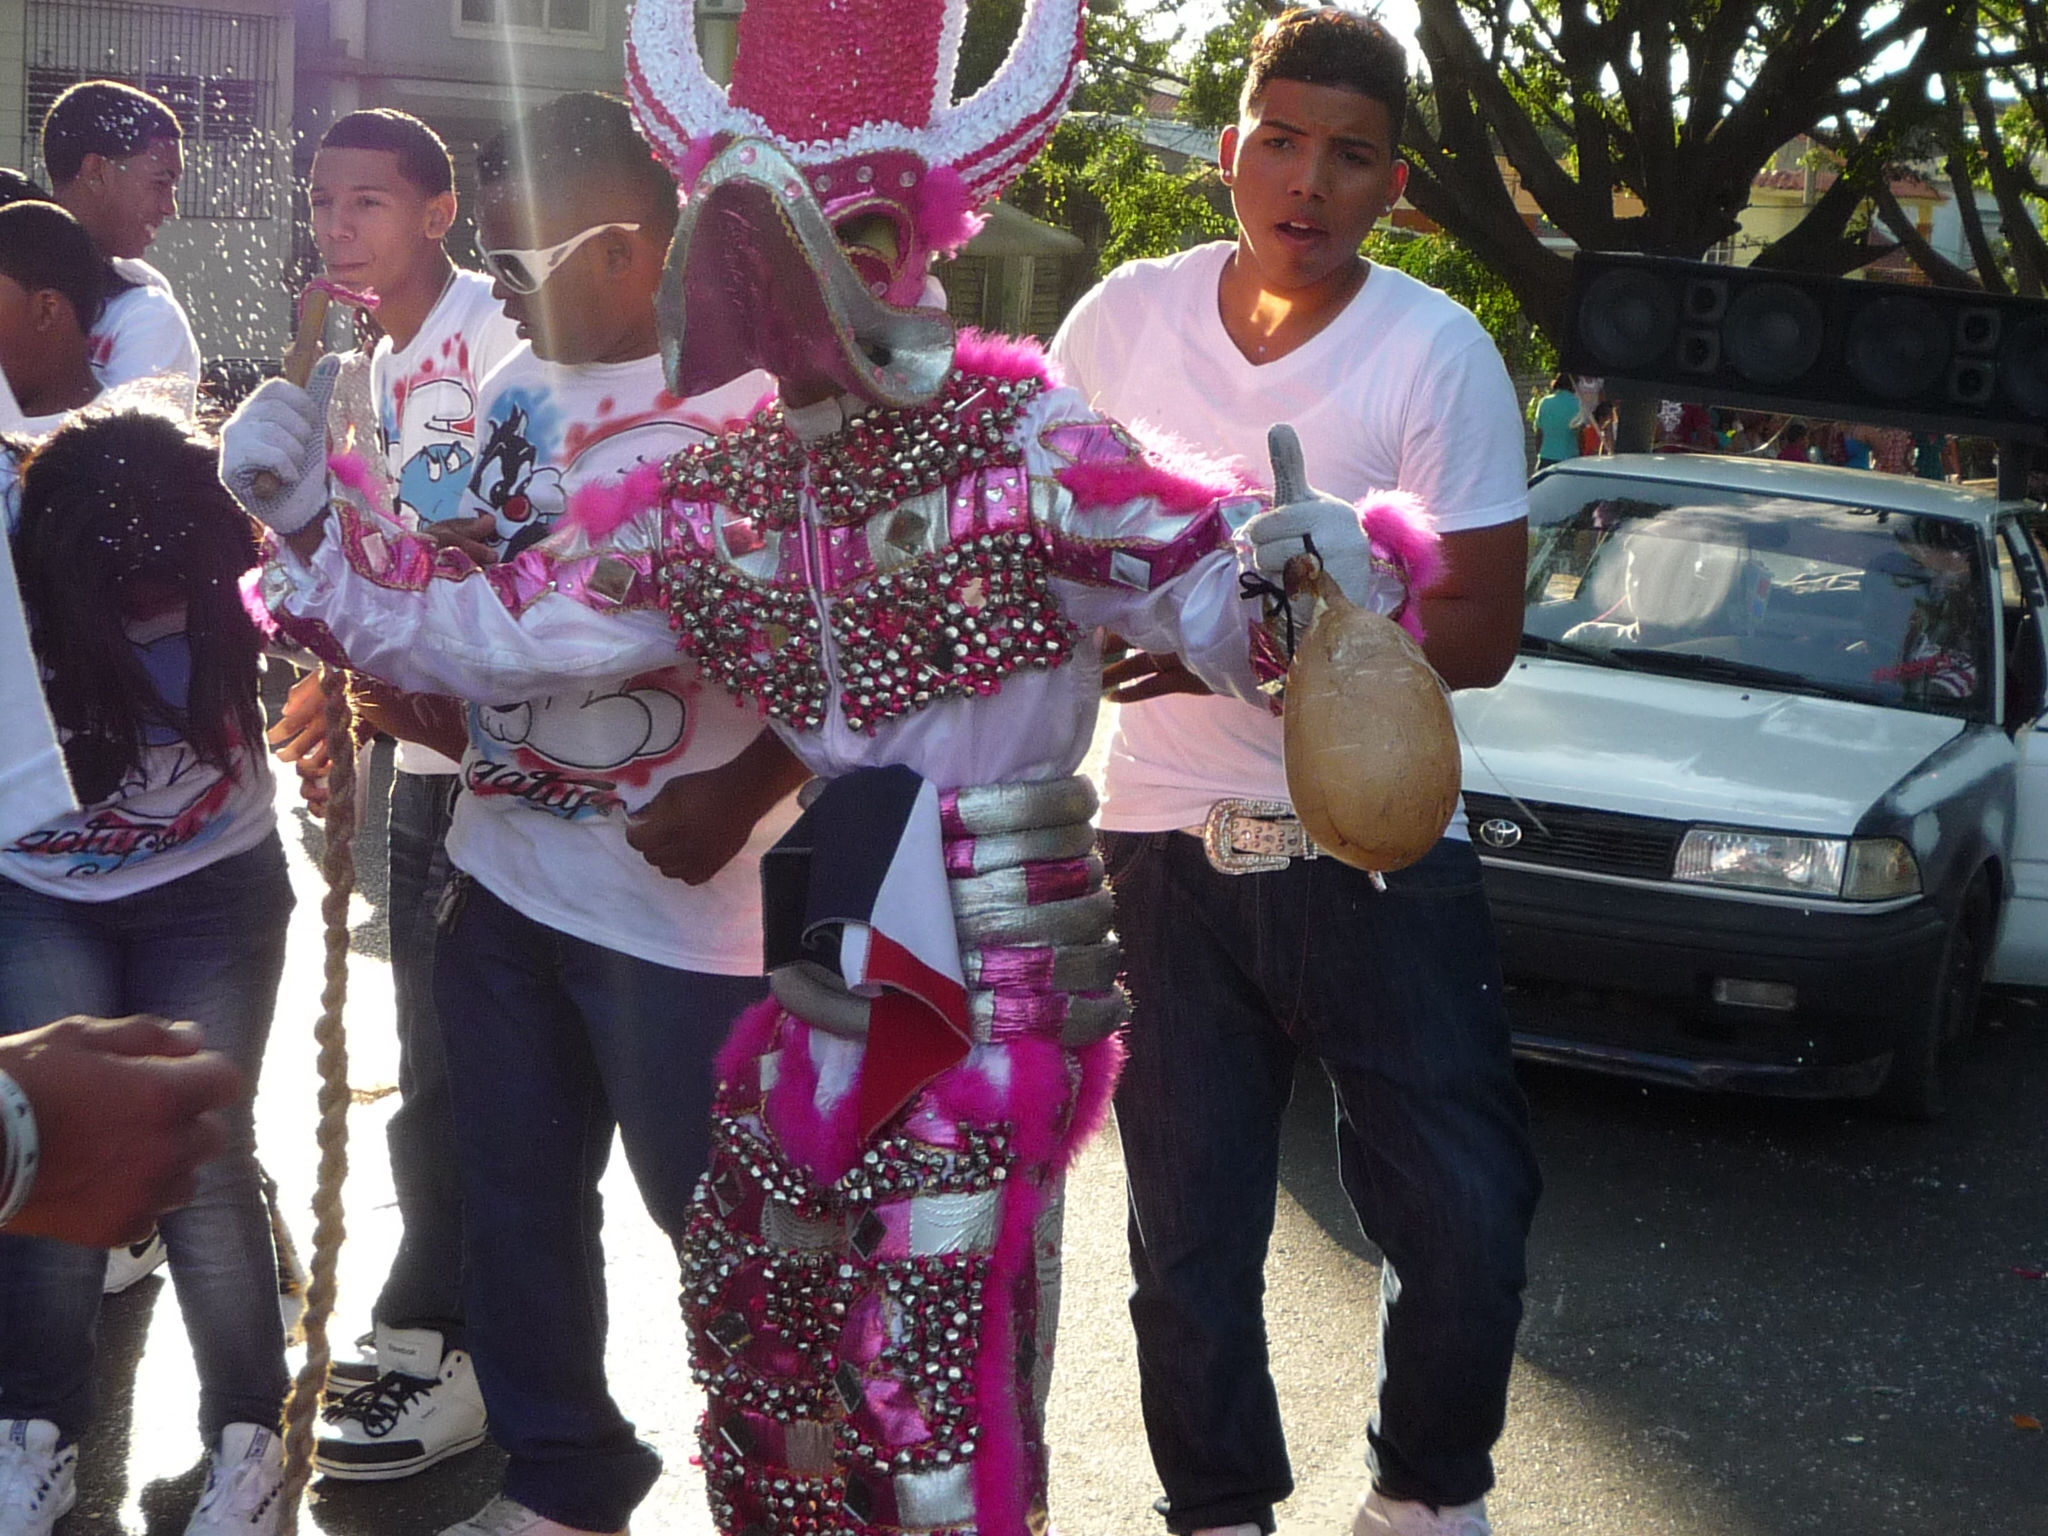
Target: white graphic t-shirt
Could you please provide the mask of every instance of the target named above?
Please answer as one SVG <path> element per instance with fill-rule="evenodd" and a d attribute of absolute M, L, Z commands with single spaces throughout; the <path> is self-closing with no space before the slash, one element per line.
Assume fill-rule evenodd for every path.
<path fill-rule="evenodd" d="M 755 974 L 760 968 L 758 857 L 788 826 L 794 811 L 771 817 L 757 831 L 746 852 L 706 885 L 694 888 L 663 876 L 625 843 L 626 817 L 651 801 L 671 778 L 719 766 L 741 753 L 764 729 L 759 711 L 700 678 L 694 666 L 665 664 L 503 707 L 470 705 L 470 743 L 448 847 L 451 861 L 504 901 L 536 920 L 574 936 L 660 964 L 715 974 Z M 581 487 L 606 483 L 706 440 L 747 415 L 773 386 L 759 374 L 684 404 L 668 394 L 658 356 L 623 364 L 566 367 L 544 362 L 524 346 L 488 380 L 480 400 L 467 517 L 488 510 L 499 518 L 509 557 L 544 533 Z"/>
<path fill-rule="evenodd" d="M 111 389 L 140 380 L 165 379 L 173 399 L 190 412 L 195 408 L 202 361 L 189 317 L 163 274 L 145 261 L 121 257 L 112 263 L 117 274 L 131 286 L 110 298 L 89 335 L 90 363 L 103 388 Z"/>
<path fill-rule="evenodd" d="M 487 276 L 458 270 L 417 334 L 402 351 L 394 348 L 388 337 L 379 342 L 371 358 L 371 386 L 377 402 L 387 470 L 397 490 L 399 517 L 409 528 L 458 516 L 470 472 L 477 396 L 484 379 L 519 346 L 516 323 L 505 317 Z M 395 765 L 402 771 L 420 774 L 453 774 L 457 764 L 417 742 L 399 742 Z"/>
<path fill-rule="evenodd" d="M 1273 423 L 1292 423 L 1301 437 L 1309 480 L 1320 491 L 1354 501 L 1375 490 L 1400 489 L 1420 497 L 1441 534 L 1511 523 L 1527 516 L 1522 424 L 1514 389 L 1495 344 L 1471 313 L 1444 294 L 1392 268 L 1375 265 L 1358 295 L 1328 327 L 1296 351 L 1262 366 L 1245 360 L 1222 326 L 1219 280 L 1235 244 L 1221 241 L 1166 259 L 1130 263 L 1111 275 L 1075 307 L 1052 346 L 1067 379 L 1112 419 L 1172 434 L 1206 453 L 1235 459 L 1256 483 L 1271 486 L 1266 434 Z M 1238 797 L 1287 802 L 1282 722 L 1257 707 L 1223 697 L 1172 696 L 1123 708 L 1106 768 L 1101 825 L 1115 831 L 1164 831 L 1200 826 L 1215 800 Z M 1462 815 L 1453 817 L 1447 836 L 1466 836 Z"/>
<path fill-rule="evenodd" d="M 112 794 L 93 805 L 54 816 L 0 846 L 0 878 L 70 901 L 104 902 L 150 890 L 257 846 L 275 829 L 274 790 L 262 743 L 238 741 L 226 771 L 207 763 L 173 730 L 159 727 L 147 734 L 142 759 Z M 129 628 L 129 637 L 162 698 L 183 709 L 190 685 L 191 659 L 183 610 Z"/>

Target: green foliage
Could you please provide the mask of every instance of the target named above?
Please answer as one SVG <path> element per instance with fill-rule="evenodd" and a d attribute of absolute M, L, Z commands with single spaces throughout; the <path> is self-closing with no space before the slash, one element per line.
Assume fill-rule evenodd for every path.
<path fill-rule="evenodd" d="M 1376 231 L 1366 241 L 1363 252 L 1374 262 L 1396 268 L 1450 295 L 1474 313 L 1498 346 L 1511 373 L 1549 372 L 1557 366 L 1556 348 L 1532 325 L 1508 284 L 1449 233 L 1437 232 L 1419 235 L 1400 231 Z"/>
<path fill-rule="evenodd" d="M 1106 271 L 1123 262 L 1174 253 L 1202 241 L 1228 237 L 1235 232 L 1212 168 L 1194 166 L 1179 175 L 1166 171 L 1139 137 L 1109 118 L 1091 117 L 1064 122 L 1049 146 L 1004 199 L 1024 212 L 1079 233 L 1097 255 L 1098 271 Z"/>
<path fill-rule="evenodd" d="M 1165 171 L 1144 143 L 1126 130 L 1114 129 L 1103 132 L 1083 168 L 1089 186 L 1108 216 L 1110 234 L 1100 255 L 1106 271 L 1126 261 L 1172 254 L 1200 242 L 1234 236 L 1235 224 L 1203 190 L 1218 185 L 1211 169 L 1193 167 L 1179 175 Z"/>
<path fill-rule="evenodd" d="M 1219 130 L 1238 121 L 1239 100 L 1248 70 L 1249 49 L 1268 17 L 1256 0 L 1231 0 L 1229 18 L 1204 36 L 1184 72 L 1188 84 L 1178 112 L 1185 121 Z"/>

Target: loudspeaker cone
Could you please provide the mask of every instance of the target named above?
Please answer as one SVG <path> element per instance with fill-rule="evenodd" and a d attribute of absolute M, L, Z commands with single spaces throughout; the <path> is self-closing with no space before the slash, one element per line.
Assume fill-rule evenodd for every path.
<path fill-rule="evenodd" d="M 1724 350 L 1738 372 L 1749 382 L 1766 386 L 1784 385 L 1808 372 L 1820 356 L 1825 328 L 1820 306 L 1803 291 L 1782 283 L 1764 283 L 1740 293 L 1731 302 L 1723 331 Z"/>
<path fill-rule="evenodd" d="M 1675 339 L 1679 304 L 1667 281 L 1645 273 L 1620 268 L 1601 274 L 1586 290 L 1579 317 L 1580 332 L 1589 351 L 1605 371 L 1626 374 L 1648 366 L 1662 357 Z"/>
<path fill-rule="evenodd" d="M 1886 296 L 1862 307 L 1849 323 L 1844 356 L 1851 378 L 1857 385 L 1884 399 L 1906 399 L 1926 391 L 1941 379 L 1949 362 L 1951 331 L 1945 317 L 1926 301 L 1908 296 Z"/>

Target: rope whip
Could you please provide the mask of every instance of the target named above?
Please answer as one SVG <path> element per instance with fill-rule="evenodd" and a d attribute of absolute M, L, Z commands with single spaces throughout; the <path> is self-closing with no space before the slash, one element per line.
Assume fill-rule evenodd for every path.
<path fill-rule="evenodd" d="M 321 685 L 330 758 L 322 869 L 326 887 L 323 899 L 324 959 L 321 1011 L 315 1026 L 319 1078 L 317 1139 L 319 1154 L 313 1207 L 315 1226 L 303 1330 L 307 1353 L 285 1404 L 281 1536 L 296 1536 L 302 1498 L 311 1476 L 316 1414 L 325 1392 L 331 1359 L 328 1325 L 335 1303 L 338 1256 L 345 1237 L 343 1189 L 347 1173 L 347 1120 L 350 1096 L 344 1014 L 350 941 L 349 910 L 356 883 L 357 782 L 355 729 L 344 672 L 323 667 Z M 323 335 L 330 296 L 363 308 L 375 304 L 374 295 L 358 295 L 318 282 L 303 295 L 298 329 L 284 360 L 283 376 L 303 389 L 324 351 Z"/>

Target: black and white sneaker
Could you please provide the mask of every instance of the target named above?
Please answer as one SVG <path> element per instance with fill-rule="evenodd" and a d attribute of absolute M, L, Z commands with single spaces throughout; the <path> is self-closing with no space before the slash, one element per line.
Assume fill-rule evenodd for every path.
<path fill-rule="evenodd" d="M 353 1343 L 360 1356 L 354 1359 L 335 1359 L 330 1362 L 327 1382 L 323 1398 L 323 1406 L 329 1406 L 356 1389 L 373 1383 L 382 1373 L 375 1345 L 375 1332 L 358 1336 Z"/>
<path fill-rule="evenodd" d="M 405 1478 L 482 1443 L 486 1433 L 485 1409 L 469 1356 L 463 1350 L 442 1350 L 441 1335 L 434 1330 L 402 1330 L 379 1327 L 376 1336 L 381 1374 L 374 1380 L 350 1391 L 323 1409 L 323 1425 L 315 1447 L 314 1465 L 319 1474 L 341 1480 L 379 1481 Z"/>
<path fill-rule="evenodd" d="M 110 1249 L 103 1285 L 103 1293 L 109 1295 L 123 1292 L 145 1278 L 166 1262 L 167 1251 L 160 1232 L 153 1228 L 148 1236 L 138 1243 Z"/>

